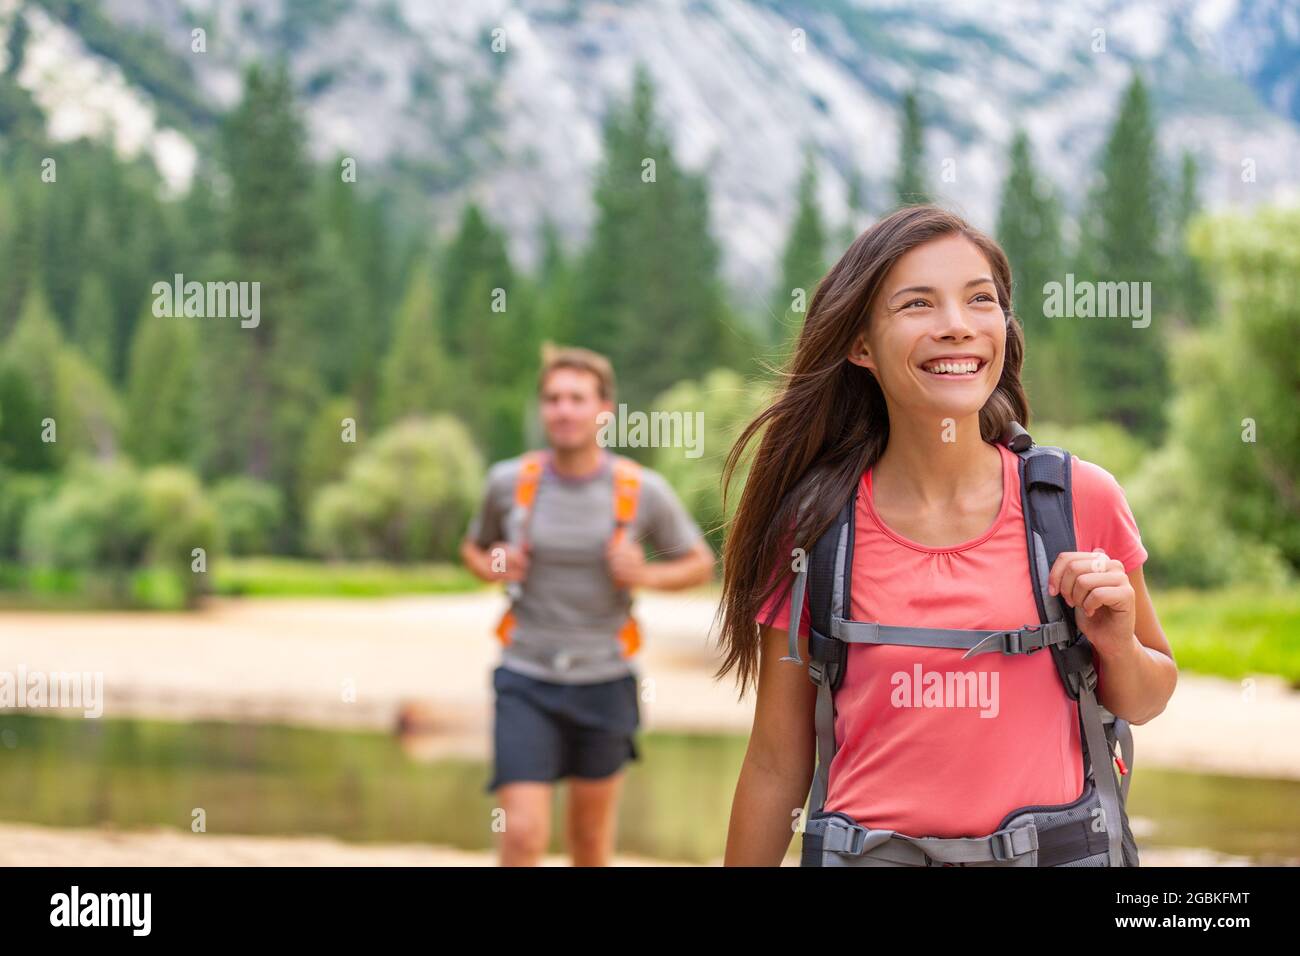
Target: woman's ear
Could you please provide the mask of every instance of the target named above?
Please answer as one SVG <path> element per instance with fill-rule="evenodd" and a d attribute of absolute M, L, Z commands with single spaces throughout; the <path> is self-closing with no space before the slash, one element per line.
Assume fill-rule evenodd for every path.
<path fill-rule="evenodd" d="M 859 335 L 855 340 L 846 358 L 852 363 L 866 369 L 874 374 L 876 370 L 876 364 L 869 351 L 864 333 Z"/>

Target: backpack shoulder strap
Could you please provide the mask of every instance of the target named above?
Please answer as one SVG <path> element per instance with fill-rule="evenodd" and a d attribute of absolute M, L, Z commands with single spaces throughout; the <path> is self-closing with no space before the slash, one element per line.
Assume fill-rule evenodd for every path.
<path fill-rule="evenodd" d="M 1073 518 L 1071 453 L 1056 446 L 1033 445 L 1018 452 L 1022 503 L 1027 540 L 1027 552 L 1034 595 L 1042 623 L 1065 620 L 1071 638 L 1065 645 L 1053 645 L 1052 652 L 1061 680 L 1070 698 L 1078 701 L 1081 681 L 1087 680 L 1092 666 L 1092 653 L 1086 639 L 1079 634 L 1074 613 L 1060 598 L 1047 595 L 1047 582 L 1051 567 L 1061 553 L 1077 549 Z M 1091 679 L 1095 682 L 1095 670 Z"/>
<path fill-rule="evenodd" d="M 541 481 L 546 459 L 546 452 L 541 450 L 533 450 L 524 453 L 521 457 L 521 464 L 515 481 L 513 501 L 520 514 L 517 545 L 522 546 L 526 544 L 533 508 Z"/>
<path fill-rule="evenodd" d="M 1066 692 L 1078 704 L 1086 773 L 1092 777 L 1099 795 L 1107 841 L 1109 866 L 1115 867 L 1127 865 L 1124 846 L 1124 800 L 1127 794 L 1129 767 L 1124 767 L 1125 780 L 1122 787 L 1117 783 L 1112 762 L 1112 738 L 1120 736 L 1126 760 L 1131 760 L 1131 741 L 1126 722 L 1121 729 L 1096 698 L 1097 674 L 1092 648 L 1086 636 L 1079 632 L 1074 611 L 1058 596 L 1049 596 L 1046 589 L 1049 569 L 1061 552 L 1077 550 L 1073 516 L 1071 477 L 1071 454 L 1054 446 L 1032 446 L 1017 452 L 1020 458 L 1021 485 L 1031 573 L 1035 596 L 1043 623 L 1065 619 L 1072 639 L 1064 646 L 1052 646 L 1053 657 Z"/>
<path fill-rule="evenodd" d="M 614 534 L 615 538 L 621 538 L 635 519 L 638 508 L 642 481 L 642 468 L 640 464 L 631 459 L 615 454 L 613 461 L 613 506 L 615 527 Z"/>

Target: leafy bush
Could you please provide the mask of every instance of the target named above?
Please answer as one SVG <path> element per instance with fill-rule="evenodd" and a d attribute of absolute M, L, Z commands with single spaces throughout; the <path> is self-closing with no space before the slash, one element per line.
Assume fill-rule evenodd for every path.
<path fill-rule="evenodd" d="M 213 502 L 217 512 L 225 551 L 234 555 L 264 554 L 270 552 L 284 521 L 284 501 L 279 489 L 268 483 L 242 476 L 227 479 L 216 485 L 212 493 Z"/>
<path fill-rule="evenodd" d="M 0 485 L 3 489 L 0 499 L 0 558 L 16 559 L 21 551 L 23 525 L 29 513 L 40 503 L 52 495 L 55 485 L 54 479 L 47 475 L 16 472 L 0 473 Z"/>
<path fill-rule="evenodd" d="M 142 474 L 128 461 L 96 462 L 77 460 L 53 496 L 33 507 L 23 525 L 23 555 L 38 572 L 85 571 L 105 580 L 114 597 L 155 606 L 175 606 L 192 601 L 206 586 L 206 575 L 192 571 L 193 549 L 202 547 L 211 561 L 216 538 L 216 515 L 194 474 L 182 468 L 165 465 Z"/>
<path fill-rule="evenodd" d="M 1127 495 L 1150 556 L 1146 569 L 1148 578 L 1162 586 L 1183 586 L 1203 588 L 1247 583 L 1267 588 L 1284 586 L 1291 575 L 1279 549 L 1231 526 L 1211 503 L 1191 453 L 1181 446 L 1171 444 L 1153 454 L 1127 484 Z"/>
<path fill-rule="evenodd" d="M 314 497 L 309 514 L 309 546 L 317 553 L 331 558 L 384 559 L 407 562 L 453 558 L 471 509 L 476 505 L 484 477 L 484 464 L 466 428 L 454 418 L 444 415 L 403 420 L 380 434 L 349 463 L 343 480 L 326 486 Z"/>
<path fill-rule="evenodd" d="M 1037 444 L 1063 447 L 1077 457 L 1100 466 L 1109 472 L 1123 485 L 1135 474 L 1150 451 L 1149 447 L 1117 423 L 1110 422 L 1065 426 L 1047 422 L 1036 422 L 1029 430 Z"/>
<path fill-rule="evenodd" d="M 652 459 L 654 468 L 668 480 L 688 510 L 715 547 L 721 544 L 723 520 L 734 512 L 748 474 L 748 459 L 735 473 L 727 503 L 727 515 L 723 513 L 721 475 L 726 458 L 739 434 L 770 397 L 764 387 L 748 384 L 741 375 L 729 369 L 719 368 L 710 372 L 700 381 L 682 381 L 662 394 L 654 404 L 654 410 L 692 415 L 703 413 L 703 447 L 701 456 L 691 459 L 682 448 L 657 448 Z M 752 455 L 757 445 L 751 442 L 747 454 Z"/>

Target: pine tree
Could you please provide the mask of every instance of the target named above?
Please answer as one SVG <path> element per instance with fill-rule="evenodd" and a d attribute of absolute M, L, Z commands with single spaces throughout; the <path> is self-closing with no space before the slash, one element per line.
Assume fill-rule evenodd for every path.
<path fill-rule="evenodd" d="M 1151 282 L 1151 324 L 1144 328 L 1134 327 L 1129 317 L 1069 319 L 1087 326 L 1076 329 L 1086 416 L 1114 420 L 1150 441 L 1160 437 L 1169 383 L 1164 329 L 1169 298 L 1164 292 L 1167 265 L 1161 251 L 1163 212 L 1155 123 L 1145 85 L 1136 74 L 1125 92 L 1118 115 L 1102 153 L 1098 180 L 1083 219 L 1080 277 L 1095 282 Z"/>
<path fill-rule="evenodd" d="M 127 413 L 124 443 L 131 455 L 142 464 L 149 465 L 165 462 L 190 463 L 194 458 L 197 431 L 196 406 L 197 395 L 196 334 L 192 318 L 147 315 L 137 325 L 130 356 L 126 405 Z"/>
<path fill-rule="evenodd" d="M 83 273 L 73 321 L 72 340 L 87 358 L 102 374 L 111 375 L 113 367 L 114 335 L 116 331 L 115 312 L 107 284 L 97 273 Z"/>
<path fill-rule="evenodd" d="M 1189 226 L 1200 211 L 1197 162 L 1190 152 L 1183 152 L 1172 220 L 1171 276 L 1176 307 L 1182 319 L 1190 325 L 1202 325 L 1209 312 L 1213 291 L 1200 264 L 1187 248 Z"/>
<path fill-rule="evenodd" d="M 437 296 L 427 267 L 414 269 L 395 323 L 393 340 L 382 366 L 377 421 L 382 427 L 404 416 L 444 410 L 453 402 L 456 389 L 451 372 L 452 364 L 444 354 L 438 331 L 436 311 Z"/>
<path fill-rule="evenodd" d="M 718 274 L 719 250 L 710 232 L 707 187 L 702 177 L 685 172 L 677 165 L 662 127 L 655 118 L 653 87 L 645 68 L 637 68 L 630 100 L 611 109 L 604 128 L 604 159 L 595 186 L 596 221 L 579 272 L 575 314 L 575 343 L 609 355 L 620 378 L 620 399 L 642 407 L 672 382 L 699 375 L 715 366 L 739 362 L 740 341 L 729 329 L 730 319 Z"/>
<path fill-rule="evenodd" d="M 924 152 L 924 127 L 917 90 L 913 87 L 904 94 L 901 106 L 900 152 L 895 184 L 896 198 L 899 205 L 929 202 L 930 198 L 926 182 Z"/>
<path fill-rule="evenodd" d="M 816 285 L 827 269 L 825 260 L 826 232 L 816 199 L 817 177 L 813 154 L 808 151 L 798 186 L 796 211 L 781 259 L 781 278 L 773 296 L 773 314 L 777 316 L 784 334 L 777 336 L 782 342 L 791 343 L 797 339 Z"/>
<path fill-rule="evenodd" d="M 851 167 L 846 177 L 846 201 L 847 213 L 846 218 L 839 231 L 839 244 L 841 253 L 848 248 L 862 231 L 867 210 L 866 184 L 862 175 L 856 167 Z"/>
<path fill-rule="evenodd" d="M 260 324 L 255 328 L 240 328 L 237 319 L 204 319 L 200 349 L 224 357 L 210 370 L 216 378 L 209 398 L 218 404 L 208 418 L 221 431 L 208 459 L 239 464 L 233 469 L 276 482 L 288 496 L 293 492 L 301 439 L 322 396 L 321 378 L 322 348 L 318 315 L 312 315 L 310 289 L 316 281 L 318 223 L 314 217 L 303 127 L 295 110 L 289 76 L 283 65 L 270 72 L 254 65 L 246 73 L 243 100 L 228 117 L 223 130 L 224 159 L 230 183 L 229 240 L 235 274 L 224 278 L 260 282 Z M 289 499 L 290 522 L 297 520 L 297 501 Z"/>
<path fill-rule="evenodd" d="M 1003 186 L 997 228 L 997 239 L 1009 258 L 1013 276 L 1013 309 L 1023 324 L 1026 340 L 1026 356 L 1022 379 L 1037 417 L 1068 424 L 1076 419 L 1076 408 L 1072 397 L 1077 379 L 1077 350 L 1074 345 L 1072 319 L 1044 316 L 1045 286 L 1050 282 L 1064 282 L 1065 263 L 1060 226 L 1060 206 L 1048 182 L 1040 177 L 1034 167 L 1029 139 L 1023 130 L 1018 130 L 1011 141 L 1008 173 Z"/>

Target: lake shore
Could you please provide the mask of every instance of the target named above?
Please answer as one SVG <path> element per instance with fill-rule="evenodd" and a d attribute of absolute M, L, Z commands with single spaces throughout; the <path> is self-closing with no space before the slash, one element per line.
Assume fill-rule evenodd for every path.
<path fill-rule="evenodd" d="M 403 709 L 419 715 L 427 755 L 487 756 L 492 706 L 490 680 L 498 649 L 489 631 L 503 604 L 499 594 L 482 593 L 366 599 L 215 599 L 196 613 L 126 613 L 0 612 L 0 659 L 28 671 L 102 673 L 104 716 L 183 720 L 212 719 L 392 731 Z M 1259 676 L 1242 682 L 1184 673 L 1165 713 L 1134 730 L 1137 776 L 1147 767 L 1300 780 L 1300 694 L 1275 677 Z M 707 637 L 717 599 L 713 591 L 643 596 L 638 605 L 647 643 L 639 661 L 644 728 L 653 731 L 747 734 L 752 721 L 753 697 L 738 701 L 732 684 L 712 679 L 718 658 Z"/>

